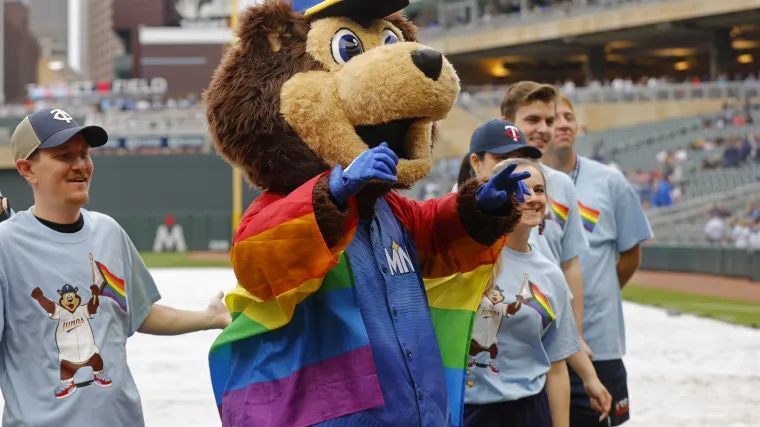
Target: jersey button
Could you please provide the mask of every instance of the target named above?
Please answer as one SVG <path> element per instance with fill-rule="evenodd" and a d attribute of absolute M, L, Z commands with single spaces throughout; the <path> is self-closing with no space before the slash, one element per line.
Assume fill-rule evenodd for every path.
<path fill-rule="evenodd" d="M 394 316 L 398 316 L 398 311 L 395 307 L 393 310 L 393 312 L 392 310 Z"/>
<path fill-rule="evenodd" d="M 419 400 L 423 400 L 423 396 L 422 392 L 418 392 L 418 398 Z"/>
<path fill-rule="evenodd" d="M 406 354 L 408 358 L 412 358 L 412 351 L 408 349 L 407 348 Z"/>
<path fill-rule="evenodd" d="M 388 268 L 384 266 L 382 269 L 383 273 L 387 274 L 388 272 Z"/>

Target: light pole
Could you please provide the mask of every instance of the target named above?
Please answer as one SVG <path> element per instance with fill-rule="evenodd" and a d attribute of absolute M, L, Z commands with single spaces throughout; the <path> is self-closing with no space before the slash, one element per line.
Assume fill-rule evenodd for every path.
<path fill-rule="evenodd" d="M 242 176 L 238 168 L 232 165 L 232 194 L 233 198 L 232 221 L 232 228 L 233 236 L 237 232 L 238 226 L 241 220 L 243 211 L 243 189 Z M 238 12 L 239 14 L 238 0 L 231 0 L 232 6 L 230 21 L 230 26 L 233 31 L 233 37 L 231 41 L 230 46 L 234 45 L 236 41 L 234 34 L 234 30 L 238 23 Z"/>

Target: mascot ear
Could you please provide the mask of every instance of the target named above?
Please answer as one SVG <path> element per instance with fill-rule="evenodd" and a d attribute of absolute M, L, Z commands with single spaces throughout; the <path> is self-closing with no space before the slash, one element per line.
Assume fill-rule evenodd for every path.
<path fill-rule="evenodd" d="M 289 3 L 281 0 L 269 0 L 262 4 L 248 8 L 241 16 L 240 23 L 235 31 L 242 49 L 248 52 L 262 54 L 266 52 L 278 52 L 293 42 L 297 45 L 305 42 L 310 26 L 308 19 L 301 14 L 294 12 Z M 294 37 L 298 40 L 290 40 Z"/>
<path fill-rule="evenodd" d="M 274 159 L 288 159 L 291 164 L 305 164 L 311 167 L 302 167 L 302 174 L 310 178 L 328 168 L 295 134 L 280 113 L 280 91 L 285 82 L 298 73 L 323 68 L 306 50 L 310 21 L 301 14 L 294 12 L 287 0 L 268 0 L 262 4 L 250 7 L 243 13 L 236 29 L 237 42 L 226 51 L 203 96 L 205 104 L 208 127 L 219 154 L 232 165 L 241 167 L 250 183 L 261 188 L 283 192 L 291 190 L 295 181 L 300 185 L 307 179 L 275 169 L 283 163 Z"/>
<path fill-rule="evenodd" d="M 404 37 L 405 41 L 410 42 L 419 42 L 417 35 L 417 27 L 410 21 L 406 17 L 402 12 L 397 12 L 384 19 L 392 24 L 401 31 Z"/>

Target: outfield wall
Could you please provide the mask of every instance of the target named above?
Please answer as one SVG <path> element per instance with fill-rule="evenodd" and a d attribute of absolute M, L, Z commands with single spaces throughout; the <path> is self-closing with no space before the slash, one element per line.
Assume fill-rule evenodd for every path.
<path fill-rule="evenodd" d="M 169 248 L 174 242 L 166 239 L 177 236 L 175 229 L 181 229 L 188 250 L 208 250 L 214 247 L 224 247 L 223 242 L 231 242 L 233 196 L 231 167 L 216 154 L 174 154 L 170 155 L 93 155 L 95 167 L 90 193 L 90 203 L 84 208 L 106 213 L 120 222 L 140 250 L 152 250 L 157 236 L 163 233 L 164 247 Z M 33 203 L 32 191 L 26 181 L 14 170 L 0 170 L 0 192 L 10 200 L 15 211 L 28 209 Z M 243 204 L 244 210 L 259 193 L 243 184 Z"/>
<path fill-rule="evenodd" d="M 642 248 L 642 270 L 668 271 L 707 274 L 745 279 L 760 283 L 760 252 L 746 249 L 702 246 L 649 245 Z"/>
<path fill-rule="evenodd" d="M 189 251 L 228 250 L 232 237 L 232 172 L 230 166 L 215 154 L 179 154 L 175 155 L 152 155 L 94 156 L 95 173 L 91 189 L 91 201 L 85 208 L 105 213 L 113 217 L 123 226 L 138 249 L 142 251 Z M 642 269 L 710 274 L 742 278 L 760 282 L 760 251 L 728 248 L 673 246 L 659 244 L 643 246 Z M 32 190 L 15 170 L 0 170 L 0 192 L 11 200 L 15 210 L 26 210 L 33 204 Z M 244 185 L 243 207 L 247 207 L 259 193 Z"/>

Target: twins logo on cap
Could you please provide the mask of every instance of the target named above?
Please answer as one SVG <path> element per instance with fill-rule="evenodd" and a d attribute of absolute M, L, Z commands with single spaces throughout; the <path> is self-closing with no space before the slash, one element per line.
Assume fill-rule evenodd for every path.
<path fill-rule="evenodd" d="M 61 121 L 66 121 L 66 123 L 70 123 L 73 121 L 73 117 L 65 111 L 60 109 L 55 109 L 51 111 L 51 113 L 53 115 L 53 119 Z"/>
<path fill-rule="evenodd" d="M 518 128 L 514 126 L 508 125 L 509 126 L 505 126 L 505 132 L 506 136 L 512 139 L 516 142 L 520 140 L 520 136 Z"/>

